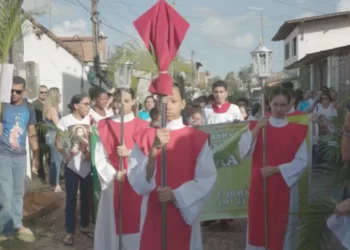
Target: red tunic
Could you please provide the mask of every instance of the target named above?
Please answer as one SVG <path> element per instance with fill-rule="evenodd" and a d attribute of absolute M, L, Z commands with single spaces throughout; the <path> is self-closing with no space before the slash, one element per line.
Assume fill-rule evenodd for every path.
<path fill-rule="evenodd" d="M 226 113 L 229 109 L 231 105 L 232 104 L 226 101 L 225 103 L 221 105 L 221 106 L 220 108 L 217 104 L 213 103 L 212 104 L 212 108 L 215 114 L 216 113 Z"/>
<path fill-rule="evenodd" d="M 139 196 L 132 188 L 127 179 L 123 184 L 123 195 L 122 197 L 124 206 L 122 212 L 123 219 L 122 234 L 132 234 L 140 232 L 140 213 L 142 200 L 142 196 Z M 115 122 L 110 118 L 109 118 L 98 121 L 98 133 L 105 150 L 109 157 L 110 162 L 116 170 L 119 170 L 119 157 L 117 153 L 117 147 L 120 146 L 120 123 Z M 149 127 L 149 123 L 138 118 L 135 118 L 131 121 L 124 123 L 124 145 L 130 150 L 134 147 L 133 134 L 141 130 Z M 119 184 L 116 180 L 114 183 L 114 206 L 116 225 L 116 231 L 119 235 L 119 225 L 118 221 L 119 215 Z M 124 169 L 127 169 L 128 163 L 127 158 L 124 158 Z"/>
<path fill-rule="evenodd" d="M 290 189 L 285 182 L 281 174 L 276 174 L 267 178 L 268 208 L 268 232 L 269 250 L 282 250 L 283 248 L 285 234 L 287 229 L 290 200 Z M 251 180 L 249 195 L 248 217 L 249 219 L 249 244 L 254 246 L 261 247 L 265 246 L 264 211 L 263 179 L 260 171 L 263 165 L 263 144 L 261 130 L 258 134 L 253 156 Z M 293 123 L 289 123 L 283 127 L 274 127 L 268 124 L 266 128 L 267 158 L 267 165 L 277 167 L 282 164 L 289 163 L 294 159 L 299 148 L 305 139 L 308 131 L 308 126 Z M 258 121 L 253 121 L 249 123 L 251 131 L 255 126 Z"/>
<path fill-rule="evenodd" d="M 186 127 L 181 129 L 171 131 L 171 138 L 170 143 L 166 146 L 167 152 L 166 158 L 167 160 L 167 186 L 174 190 L 181 186 L 183 183 L 194 180 L 197 159 L 205 143 L 209 138 L 208 134 L 190 127 Z M 147 208 L 147 212 L 141 237 L 140 250 L 161 250 L 161 205 L 156 189 L 150 193 Z M 176 207 L 174 203 L 170 202 L 167 207 L 167 250 L 190 250 L 191 232 L 191 227 L 184 220 L 179 209 Z M 140 147 L 144 154 L 148 155 L 155 137 L 156 129 L 151 128 L 146 131 L 142 131 L 135 136 L 135 141 Z M 155 177 L 156 185 L 160 187 L 161 179 L 161 150 L 159 150 L 157 158 L 156 173 Z"/>

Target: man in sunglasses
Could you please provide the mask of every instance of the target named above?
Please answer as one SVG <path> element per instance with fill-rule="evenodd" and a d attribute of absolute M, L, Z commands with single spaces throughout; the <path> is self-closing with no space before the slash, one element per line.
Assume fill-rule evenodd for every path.
<path fill-rule="evenodd" d="M 0 234 L 3 234 L 8 240 L 12 240 L 15 233 L 23 235 L 33 235 L 30 229 L 23 227 L 22 223 L 23 211 L 23 199 L 25 188 L 25 179 L 27 164 L 27 159 L 26 140 L 28 136 L 33 155 L 32 162 L 32 167 L 37 169 L 39 160 L 38 140 L 35 127 L 36 121 L 34 108 L 27 101 L 23 99 L 23 93 L 26 87 L 26 83 L 23 78 L 16 76 L 13 79 L 11 94 L 11 103 L 2 103 L 1 110 L 2 133 L 0 136 L 0 203 L 3 207 L 0 213 Z"/>

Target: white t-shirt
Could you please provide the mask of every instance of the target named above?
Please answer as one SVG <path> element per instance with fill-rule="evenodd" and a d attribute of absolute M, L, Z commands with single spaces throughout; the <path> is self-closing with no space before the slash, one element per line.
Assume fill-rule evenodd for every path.
<path fill-rule="evenodd" d="M 81 120 L 76 119 L 71 113 L 61 118 L 57 126 L 60 130 L 65 131 L 69 131 L 69 136 L 64 136 L 63 141 L 63 146 L 68 154 L 73 155 L 73 157 L 67 165 L 71 169 L 83 178 L 84 178 L 90 173 L 91 169 L 91 165 L 90 160 L 86 160 L 84 154 L 79 151 L 79 147 L 80 143 L 89 143 L 90 139 L 90 135 L 91 129 L 89 116 L 87 116 Z"/>
<path fill-rule="evenodd" d="M 230 123 L 236 120 L 242 121 L 242 117 L 241 112 L 238 106 L 234 104 L 230 104 L 230 106 L 227 111 L 228 112 L 222 113 L 215 113 L 213 109 L 212 105 L 206 105 L 204 109 L 202 114 L 202 118 L 201 125 L 208 125 L 215 124 Z"/>
<path fill-rule="evenodd" d="M 90 109 L 89 115 L 91 115 L 96 122 L 97 122 L 104 119 L 114 116 L 114 114 L 112 110 L 111 109 L 107 110 L 106 111 L 106 116 L 104 117 L 102 116 L 92 109 Z"/>
<path fill-rule="evenodd" d="M 332 121 L 332 119 L 338 117 L 338 115 L 337 111 L 333 106 L 331 103 L 328 108 L 324 109 L 320 103 L 318 103 L 313 111 L 314 114 L 317 115 L 317 116 L 319 120 L 319 129 L 323 130 L 322 129 L 322 125 L 325 123 L 328 123 L 328 127 L 331 133 L 332 132 L 334 131 L 334 125 Z"/>

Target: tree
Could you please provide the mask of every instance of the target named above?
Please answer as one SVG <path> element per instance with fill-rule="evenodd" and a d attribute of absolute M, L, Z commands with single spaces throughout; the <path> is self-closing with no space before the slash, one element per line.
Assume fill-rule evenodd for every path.
<path fill-rule="evenodd" d="M 115 82 L 114 73 L 119 66 L 127 62 L 132 62 L 134 65 L 134 69 L 147 74 L 151 73 L 155 77 L 158 73 L 158 69 L 156 65 L 156 60 L 154 54 L 145 49 L 145 47 L 137 41 L 131 41 L 119 46 L 115 47 L 115 51 L 111 57 L 108 61 L 107 71 L 108 77 L 113 83 Z M 178 56 L 173 61 L 169 69 L 169 73 L 174 68 L 174 75 L 179 72 L 190 73 L 192 69 L 190 64 L 186 63 L 182 58 Z"/>
<path fill-rule="evenodd" d="M 14 43 L 18 38 L 22 36 L 22 31 L 26 18 L 25 14 L 22 11 L 22 6 L 23 0 L 14 0 L 10 1 L 0 1 L 0 35 L 1 39 L 0 40 L 0 65 L 8 62 L 10 54 L 10 49 Z"/>
<path fill-rule="evenodd" d="M 248 92 L 248 96 L 249 100 L 251 97 L 252 77 L 252 66 L 250 63 L 250 65 L 242 67 L 239 71 L 238 76 L 243 83 L 246 88 L 247 88 Z"/>
<path fill-rule="evenodd" d="M 229 92 L 230 94 L 236 92 L 238 89 L 238 82 L 233 71 L 229 71 L 231 72 L 228 72 L 225 78 L 225 82 L 227 83 Z"/>

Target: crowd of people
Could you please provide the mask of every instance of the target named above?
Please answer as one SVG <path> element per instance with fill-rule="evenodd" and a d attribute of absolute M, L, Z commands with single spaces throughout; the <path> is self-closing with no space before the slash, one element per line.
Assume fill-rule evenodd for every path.
<path fill-rule="evenodd" d="M 48 182 L 53 192 L 65 192 L 65 224 L 66 234 L 61 241 L 66 245 L 74 245 L 74 236 L 77 230 L 76 219 L 77 200 L 80 199 L 80 218 L 79 231 L 88 238 L 94 239 L 94 250 L 115 250 L 121 243 L 124 250 L 161 250 L 161 204 L 167 204 L 167 250 L 202 250 L 201 226 L 208 226 L 213 222 L 200 223 L 199 218 L 210 196 L 217 177 L 217 172 L 209 142 L 209 135 L 197 129 L 198 126 L 247 121 L 250 127 L 242 136 L 239 143 L 239 152 L 242 158 L 252 154 L 253 159 L 248 211 L 247 250 L 265 249 L 264 220 L 263 179 L 268 178 L 269 207 L 268 212 L 275 215 L 268 218 L 269 246 L 271 250 L 294 249 L 295 242 L 288 240 L 293 233 L 290 229 L 296 217 L 284 215 L 298 210 L 297 184 L 307 165 L 308 153 L 306 138 L 309 127 L 287 121 L 286 116 L 310 113 L 316 144 L 318 137 L 332 133 L 335 128 L 333 122 L 339 107 L 336 91 L 323 87 L 318 92 L 295 90 L 292 82 L 273 89 L 269 98 L 264 99 L 266 111 L 262 112 L 260 103 L 252 103 L 245 97 L 240 98 L 234 103 L 228 103 L 228 87 L 226 81 L 217 81 L 212 85 L 212 95 L 200 97 L 192 101 L 186 100 L 183 87 L 173 84 L 173 94 L 167 97 L 166 119 L 168 124 L 163 129 L 160 125 L 159 97 L 151 95 L 145 98 L 143 104 L 138 104 L 133 89 L 117 89 L 112 93 L 97 87 L 91 89 L 88 94 L 75 94 L 68 105 L 70 113 L 63 116 L 60 111 L 61 94 L 59 89 L 40 86 L 37 99 L 31 103 L 25 97 L 26 82 L 23 78 L 14 76 L 11 93 L 11 103 L 1 105 L 0 163 L 0 230 L 7 240 L 13 240 L 15 233 L 32 235 L 31 230 L 22 226 L 24 185 L 27 162 L 27 153 L 31 155 L 33 171 L 44 184 L 47 180 L 44 165 L 48 160 L 49 172 Z M 90 226 L 91 211 L 92 167 L 96 168 L 101 191 L 94 231 Z M 161 187 L 161 149 L 166 145 L 167 161 L 167 187 Z M 263 167 L 262 143 L 268 147 L 267 167 Z M 342 215 L 350 210 L 349 206 L 342 204 L 337 207 L 336 213 Z M 96 146 L 90 147 L 90 137 L 94 132 L 97 136 Z M 222 229 L 227 229 L 233 221 L 221 220 Z M 263 141 L 261 129 L 266 128 L 267 140 Z M 350 118 L 347 125 L 344 140 L 348 139 Z M 27 152 L 27 137 L 29 141 L 31 152 Z M 122 119 L 124 131 L 121 135 Z M 60 186 L 63 178 L 65 187 Z M 123 209 L 119 209 L 121 200 Z"/>

